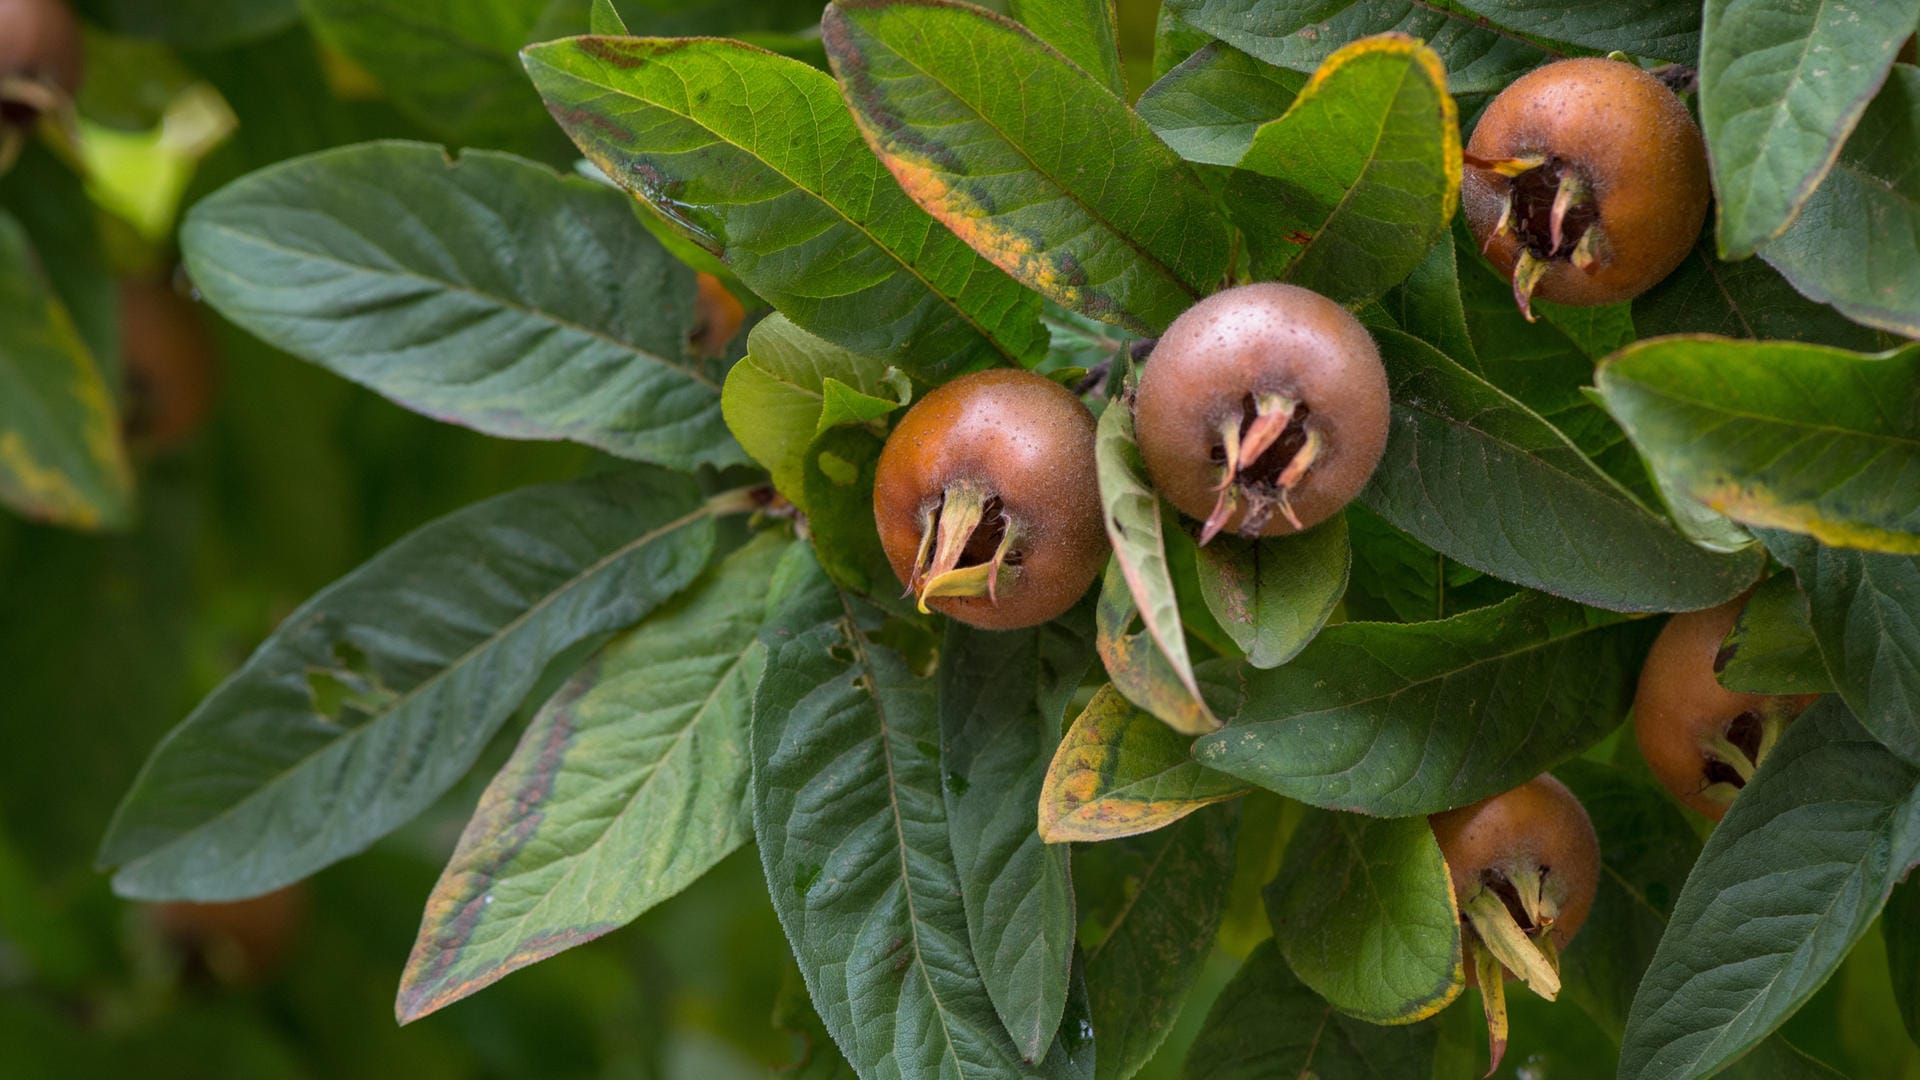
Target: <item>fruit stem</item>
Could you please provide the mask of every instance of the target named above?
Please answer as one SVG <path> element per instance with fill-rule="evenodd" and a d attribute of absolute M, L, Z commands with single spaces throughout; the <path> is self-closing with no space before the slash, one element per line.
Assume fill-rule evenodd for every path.
<path fill-rule="evenodd" d="M 1538 995 L 1548 1000 L 1554 1000 L 1560 991 L 1560 978 L 1555 966 L 1515 920 L 1503 900 L 1492 890 L 1482 886 L 1462 907 L 1462 913 L 1487 951 Z"/>
<path fill-rule="evenodd" d="M 1487 949 L 1474 942 L 1469 942 L 1468 947 L 1473 959 L 1489 1034 L 1490 1065 L 1484 1077 L 1492 1077 L 1503 1059 L 1508 1039 L 1509 1026 L 1504 989 L 1505 972 L 1499 960 Z"/>

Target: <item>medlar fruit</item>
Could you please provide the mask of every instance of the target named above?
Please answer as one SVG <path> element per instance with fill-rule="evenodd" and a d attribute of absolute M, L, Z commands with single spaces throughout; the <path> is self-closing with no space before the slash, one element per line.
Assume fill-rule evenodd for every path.
<path fill-rule="evenodd" d="M 83 39 L 73 14 L 61 0 L 0 0 L 0 168 L 10 163 L 25 134 L 41 115 L 69 101 L 82 80 L 84 59 Z"/>
<path fill-rule="evenodd" d="M 123 422 L 129 444 L 149 451 L 162 452 L 179 447 L 199 431 L 211 413 L 217 378 L 214 343 L 195 304 L 177 291 L 169 277 L 129 277 L 120 282 L 120 318 L 124 380 L 126 389 Z"/>

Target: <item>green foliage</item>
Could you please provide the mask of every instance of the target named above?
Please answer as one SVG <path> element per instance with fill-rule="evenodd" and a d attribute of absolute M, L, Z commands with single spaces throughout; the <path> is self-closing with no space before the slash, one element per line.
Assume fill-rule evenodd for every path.
<path fill-rule="evenodd" d="M 1142 94 L 1135 108 L 1160 138 L 1190 162 L 1224 166 L 1239 164 L 1261 127 L 1284 114 L 1307 80 L 1303 75 L 1272 66 L 1221 41 L 1211 41 L 1158 80 Z"/>
<path fill-rule="evenodd" d="M 1255 668 L 1274 668 L 1288 661 L 1310 642 L 1330 618 L 1348 588 L 1351 553 L 1345 515 L 1338 515 L 1303 533 L 1255 540 L 1224 534 L 1198 551 L 1199 587 L 1209 610 Z"/>
<path fill-rule="evenodd" d="M 1826 670 L 1808 617 L 1807 603 L 1793 574 L 1782 572 L 1758 586 L 1740 612 L 1736 625 L 1723 647 L 1724 660 L 1717 671 L 1719 681 L 1731 689 L 1764 694 L 1802 694 L 1830 692 L 1835 688 Z"/>
<path fill-rule="evenodd" d="M 1039 795 L 1037 834 L 1049 843 L 1107 840 L 1161 829 L 1204 806 L 1236 797 L 1248 790 L 1236 780 L 1198 764 L 1189 753 L 1190 742 L 1152 714 L 1132 704 L 1110 683 L 1098 689 L 1058 745 Z"/>

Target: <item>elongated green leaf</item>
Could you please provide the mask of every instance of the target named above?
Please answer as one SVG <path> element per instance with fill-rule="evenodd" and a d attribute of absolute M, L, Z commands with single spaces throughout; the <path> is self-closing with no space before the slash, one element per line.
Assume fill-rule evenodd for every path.
<path fill-rule="evenodd" d="M 1270 668 L 1285 663 L 1307 645 L 1328 620 L 1346 592 L 1352 555 L 1344 515 L 1339 515 L 1303 533 L 1253 540 L 1223 533 L 1198 551 L 1200 589 L 1210 610 L 1255 668 Z"/>
<path fill-rule="evenodd" d="M 888 359 L 920 377 L 934 382 L 995 361 L 1029 361 L 1045 346 L 1037 299 L 975 255 L 898 190 L 863 143 L 831 77 L 802 63 L 732 41 L 587 37 L 553 42 L 525 50 L 524 65 L 552 112 L 589 160 L 724 262 L 746 285 L 803 329 L 858 352 Z"/>
<path fill-rule="evenodd" d="M 1920 880 L 1910 877 L 1894 889 L 1884 911 L 1882 926 L 1894 998 L 1909 1038 L 1920 1045 Z"/>
<path fill-rule="evenodd" d="M 298 0 L 174 0 L 160 5 L 139 0 L 99 0 L 88 8 L 88 15 L 116 32 L 132 36 L 158 39 L 174 45 L 203 50 L 224 47 L 263 36 L 298 21 L 300 14 Z"/>
<path fill-rule="evenodd" d="M 462 775 L 554 655 L 583 638 L 634 623 L 695 578 L 711 555 L 714 527 L 690 480 L 651 470 L 635 470 L 572 483 L 529 488 L 482 502 L 419 529 L 310 600 L 157 747 L 120 807 L 99 854 L 101 864 L 119 866 L 113 886 L 126 897 L 226 900 L 276 889 L 361 849 L 421 811 Z"/>
<path fill-rule="evenodd" d="M 1852 322 L 1831 307 L 1809 300 L 1763 258 L 1725 264 L 1718 260 L 1714 232 L 1710 225 L 1680 268 L 1632 302 L 1633 323 L 1644 337 L 1692 333 L 1767 340 L 1791 340 L 1862 351 L 1879 349 L 1879 335 L 1872 329 Z"/>
<path fill-rule="evenodd" d="M 1010 14 L 1036 36 L 1098 80 L 1115 95 L 1124 96 L 1126 89 L 1118 44 L 1117 13 L 1114 0 L 1009 0 Z"/>
<path fill-rule="evenodd" d="M 1224 730 L 1197 740 L 1192 751 L 1200 763 L 1313 805 L 1383 816 L 1425 815 L 1505 791 L 1600 740 L 1625 716 L 1651 629 L 1538 594 L 1523 594 L 1497 605 L 1434 622 L 1403 624 L 1348 623 L 1326 629 L 1291 663 L 1270 671 L 1247 671 L 1245 704 Z"/>
<path fill-rule="evenodd" d="M 133 477 L 120 436 L 119 411 L 65 305 L 55 296 L 21 227 L 12 216 L 0 210 L 0 502 L 36 520 L 88 529 L 122 527 L 130 519 Z"/>
<path fill-rule="evenodd" d="M 1602 52 L 1618 50 L 1636 56 L 1692 64 L 1699 56 L 1701 15 L 1698 5 L 1672 0 L 1563 0 L 1545 5 L 1524 0 L 1457 0 L 1457 7 L 1490 19 L 1495 25 L 1538 38 L 1563 42 Z"/>
<path fill-rule="evenodd" d="M 1910 164 L 1920 152 L 1920 68 L 1897 63 L 1884 88 L 1868 108 L 1829 175 L 1806 200 L 1793 224 L 1780 236 L 1763 244 L 1759 253 L 1809 298 L 1829 303 L 1854 320 L 1910 337 L 1920 337 L 1920 178 Z"/>
<path fill-rule="evenodd" d="M 1200 766 L 1189 754 L 1191 740 L 1178 734 L 1151 714 L 1130 703 L 1111 683 L 1099 689 L 1062 739 L 1047 770 L 1039 796 L 1038 835 L 1048 843 L 1110 840 L 1163 828 L 1209 804 L 1233 798 L 1248 790 L 1240 781 Z"/>
<path fill-rule="evenodd" d="M 1188 1080 L 1270 1080 L 1275 1077 L 1315 1077 L 1324 1080 L 1380 1080 L 1433 1075 L 1438 1039 L 1433 1023 L 1383 1028 L 1342 1014 L 1299 981 L 1280 954 L 1276 942 L 1269 940 L 1256 948 L 1217 999 L 1186 1058 L 1182 1075 Z"/>
<path fill-rule="evenodd" d="M 1406 1024 L 1426 1018 L 1452 1002 L 1466 986 L 1459 914 L 1439 847 L 1425 818 L 1376 819 L 1312 809 L 1291 838 L 1279 874 L 1265 891 L 1266 904 L 1282 954 L 1299 979 L 1343 1013 L 1377 1024 Z"/>
<path fill-rule="evenodd" d="M 593 0 L 589 15 L 589 29 L 591 34 L 607 36 L 624 36 L 630 33 L 623 17 L 619 12 L 612 0 Z"/>
<path fill-rule="evenodd" d="M 1045 763 L 1055 755 L 1066 700 L 1094 659 L 1089 626 L 1083 611 L 1075 628 L 1063 622 L 1016 632 L 980 631 L 950 620 L 940 652 L 939 701 L 945 805 L 973 955 L 996 1010 L 1024 1060 L 1039 1060 L 1061 1027 L 1077 923 L 1066 846 L 1045 844 L 1035 825 Z"/>
<path fill-rule="evenodd" d="M 1117 95 L 1012 21 L 975 7 L 946 0 L 840 0 L 829 7 L 821 25 L 830 58 L 863 133 L 908 194 L 1003 270 L 1062 306 L 1140 333 L 1155 334 L 1224 279 L 1230 254 L 1227 226 L 1195 174 Z"/>
<path fill-rule="evenodd" d="M 768 581 L 788 540 L 767 534 L 731 556 L 685 596 L 603 648 L 540 709 L 510 759 L 489 785 L 432 895 L 399 989 L 396 1013 L 408 1023 L 477 991 L 512 972 L 624 925 L 693 881 L 752 836 L 746 805 L 748 724 L 764 651 L 758 643 Z"/>
<path fill-rule="evenodd" d="M 829 382 L 867 394 L 895 394 L 886 381 L 887 365 L 882 361 L 847 350 L 803 331 L 778 313 L 759 322 L 749 334 L 747 355 L 728 372 L 722 399 L 723 414 L 731 431 L 750 455 L 772 473 L 776 488 L 806 510 L 803 482 L 805 453 L 824 423 Z"/>
<path fill-rule="evenodd" d="M 1917 13 L 1912 5 L 1865 0 L 1837 0 L 1786 8 L 1765 0 L 1706 0 L 1700 55 L 1700 115 L 1712 165 L 1721 258 L 1736 259 L 1751 255 L 1759 244 L 1783 232 L 1834 162 L 1836 154 L 1883 80 L 1898 46 L 1915 28 Z"/>
<path fill-rule="evenodd" d="M 1838 698 L 1828 696 L 1791 725 L 1715 830 L 1674 905 L 1672 919 L 1632 1005 L 1622 1045 L 1620 1074 L 1645 1077 L 1703 1077 L 1717 1070 L 1763 1039 L 1824 983 L 1878 914 L 1895 883 L 1920 856 L 1920 771 L 1895 759 L 1861 727 Z"/>
<path fill-rule="evenodd" d="M 1920 557 L 1878 554 L 1829 548 L 1791 534 L 1770 532 L 1761 534 L 1774 554 L 1793 569 L 1806 598 L 1809 623 L 1831 682 L 1861 724 L 1904 760 L 1920 765 Z"/>
<path fill-rule="evenodd" d="M 1225 166 L 1238 164 L 1262 125 L 1283 115 L 1307 80 L 1304 75 L 1271 65 L 1221 41 L 1208 43 L 1148 88 L 1136 104 L 1135 108 L 1161 138 L 1189 161 Z"/>
<path fill-rule="evenodd" d="M 781 565 L 771 587 L 766 668 L 754 699 L 752 800 L 754 828 L 770 893 L 820 1015 L 839 1046 L 864 1077 L 1069 1076 L 1068 1052 L 1057 1044 L 1044 1062 L 1027 1066 L 998 1018 L 974 959 L 943 793 L 935 683 L 912 675 L 902 657 L 873 640 L 884 614 L 835 589 L 803 546 Z"/>
<path fill-rule="evenodd" d="M 1076 886 L 1094 936 L 1087 954 L 1087 977 L 1093 1024 L 1099 1043 L 1095 1064 L 1097 1080 L 1124 1080 L 1138 1071 L 1168 1034 L 1214 941 L 1229 898 L 1238 815 L 1235 806 L 1209 807 L 1157 832 L 1087 847 L 1075 859 Z"/>
<path fill-rule="evenodd" d="M 1375 329 L 1395 403 L 1384 459 L 1361 498 L 1367 507 L 1450 558 L 1503 579 L 1598 606 L 1623 611 L 1690 610 L 1730 600 L 1758 576 L 1765 557 L 1756 544 L 1725 556 L 1697 547 L 1584 458 L 1561 433 L 1525 407 L 1418 340 L 1393 331 Z"/>
<path fill-rule="evenodd" d="M 1809 533 L 1825 543 L 1920 554 L 1920 502 L 1910 494 L 1920 486 L 1920 346 L 1877 357 L 1809 345 L 1740 342 L 1706 338 L 1669 338 L 1632 345 L 1602 364 L 1596 380 L 1605 403 L 1668 486 L 1744 524 Z"/>
<path fill-rule="evenodd" d="M 423 127 L 458 144 L 542 150 L 542 157 L 565 146 L 541 112 L 538 96 L 526 84 L 516 62 L 516 51 L 529 43 L 576 31 L 588 24 L 590 0 L 298 0 L 315 34 L 374 76 L 395 104 Z"/>
<path fill-rule="evenodd" d="M 1457 113 L 1439 56 L 1417 41 L 1394 33 L 1354 41 L 1327 57 L 1283 116 L 1259 128 L 1228 190 L 1228 202 L 1247 237 L 1254 276 L 1304 285 L 1344 303 L 1373 299 L 1406 277 L 1424 258 L 1430 245 L 1445 231 L 1457 208 L 1461 169 L 1461 147 Z"/>
<path fill-rule="evenodd" d="M 1732 690 L 1764 694 L 1813 694 L 1831 692 L 1834 688 L 1808 617 L 1807 602 L 1792 573 L 1776 574 L 1756 589 L 1743 607 L 1734 628 L 1716 660 L 1718 681 Z"/>
<path fill-rule="evenodd" d="M 1448 73 L 1448 87 L 1453 94 L 1496 92 L 1524 72 L 1553 58 L 1543 47 L 1487 25 L 1473 15 L 1440 4 L 1410 0 L 1167 0 L 1166 9 L 1174 18 L 1278 66 L 1309 74 L 1342 45 L 1370 35 L 1395 31 L 1425 41 L 1442 59 Z"/>
<path fill-rule="evenodd" d="M 808 524 L 817 557 L 833 579 L 867 596 L 899 597 L 899 585 L 879 539 L 873 511 L 874 478 L 884 441 L 878 434 L 863 428 L 842 427 L 823 432 L 809 444 L 804 458 L 801 505 L 808 508 Z"/>
<path fill-rule="evenodd" d="M 1406 280 L 1382 297 L 1381 304 L 1403 329 L 1428 342 L 1463 366 L 1478 372 L 1483 370 L 1468 324 L 1465 301 L 1453 230 L 1446 230 L 1436 241 L 1420 264 L 1415 267 Z"/>
<path fill-rule="evenodd" d="M 418 412 L 506 438 L 573 440 L 624 456 L 682 468 L 740 463 L 745 457 L 724 431 L 717 378 L 687 354 L 687 339 L 695 317 L 693 274 L 670 257 L 640 225 L 620 193 L 510 156 L 476 151 L 450 162 L 435 145 L 390 142 L 357 145 L 300 158 L 247 176 L 196 206 L 183 228 L 183 243 L 196 285 L 223 314 L 274 345 L 357 381 Z"/>
<path fill-rule="evenodd" d="M 1349 589 L 1342 601 L 1348 620 L 1420 622 L 1441 619 L 1503 600 L 1520 591 L 1518 587 L 1466 567 L 1432 551 L 1362 506 L 1350 505 L 1344 515 L 1348 522 L 1354 564 Z"/>

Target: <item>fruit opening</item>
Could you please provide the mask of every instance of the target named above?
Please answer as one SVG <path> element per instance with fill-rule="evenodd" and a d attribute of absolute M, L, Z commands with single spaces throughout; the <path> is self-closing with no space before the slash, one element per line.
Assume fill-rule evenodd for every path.
<path fill-rule="evenodd" d="M 1502 872 L 1494 867 L 1481 871 L 1482 886 L 1494 894 L 1503 904 L 1522 932 L 1532 936 L 1538 929 L 1521 898 L 1518 887 Z M 1542 867 L 1541 876 L 1545 877 L 1546 869 Z"/>
<path fill-rule="evenodd" d="M 1508 222 L 1520 244 L 1540 260 L 1570 259 L 1591 228 L 1599 222 L 1599 212 L 1586 181 L 1569 163 L 1550 155 L 1543 164 L 1512 176 L 1509 181 Z"/>
<path fill-rule="evenodd" d="M 1277 393 L 1247 394 L 1243 398 L 1239 415 L 1223 418 L 1217 428 L 1220 439 L 1209 450 L 1210 460 L 1221 469 L 1216 505 L 1204 524 L 1199 543 L 1207 544 L 1237 512 L 1243 511 L 1237 531 L 1246 536 L 1259 536 L 1277 512 L 1297 530 L 1305 528 L 1291 506 L 1291 491 L 1301 483 L 1320 454 L 1320 436 L 1305 425 L 1312 411 L 1306 404 Z"/>
<path fill-rule="evenodd" d="M 1004 540 L 1007 530 L 1002 500 L 997 495 L 988 497 L 983 506 L 979 523 L 973 528 L 962 549 L 956 568 L 964 568 L 983 565 L 991 561 Z M 1017 552 L 1008 551 L 1005 561 L 1017 565 Z"/>
<path fill-rule="evenodd" d="M 1728 761 L 1713 753 L 1704 754 L 1703 775 L 1708 786 L 1725 783 L 1737 790 L 1743 788 L 1760 758 L 1765 737 L 1765 723 L 1757 713 L 1750 710 L 1738 715 L 1730 722 L 1724 737 L 1725 745 L 1740 754 L 1741 761 Z"/>
<path fill-rule="evenodd" d="M 970 481 L 957 481 L 944 488 L 939 498 L 929 502 L 922 510 L 920 542 L 908 591 L 917 598 L 919 609 L 926 612 L 928 599 L 941 596 L 970 597 L 983 595 L 997 602 L 997 588 L 1002 571 L 1024 562 L 1017 529 L 999 496 Z"/>

